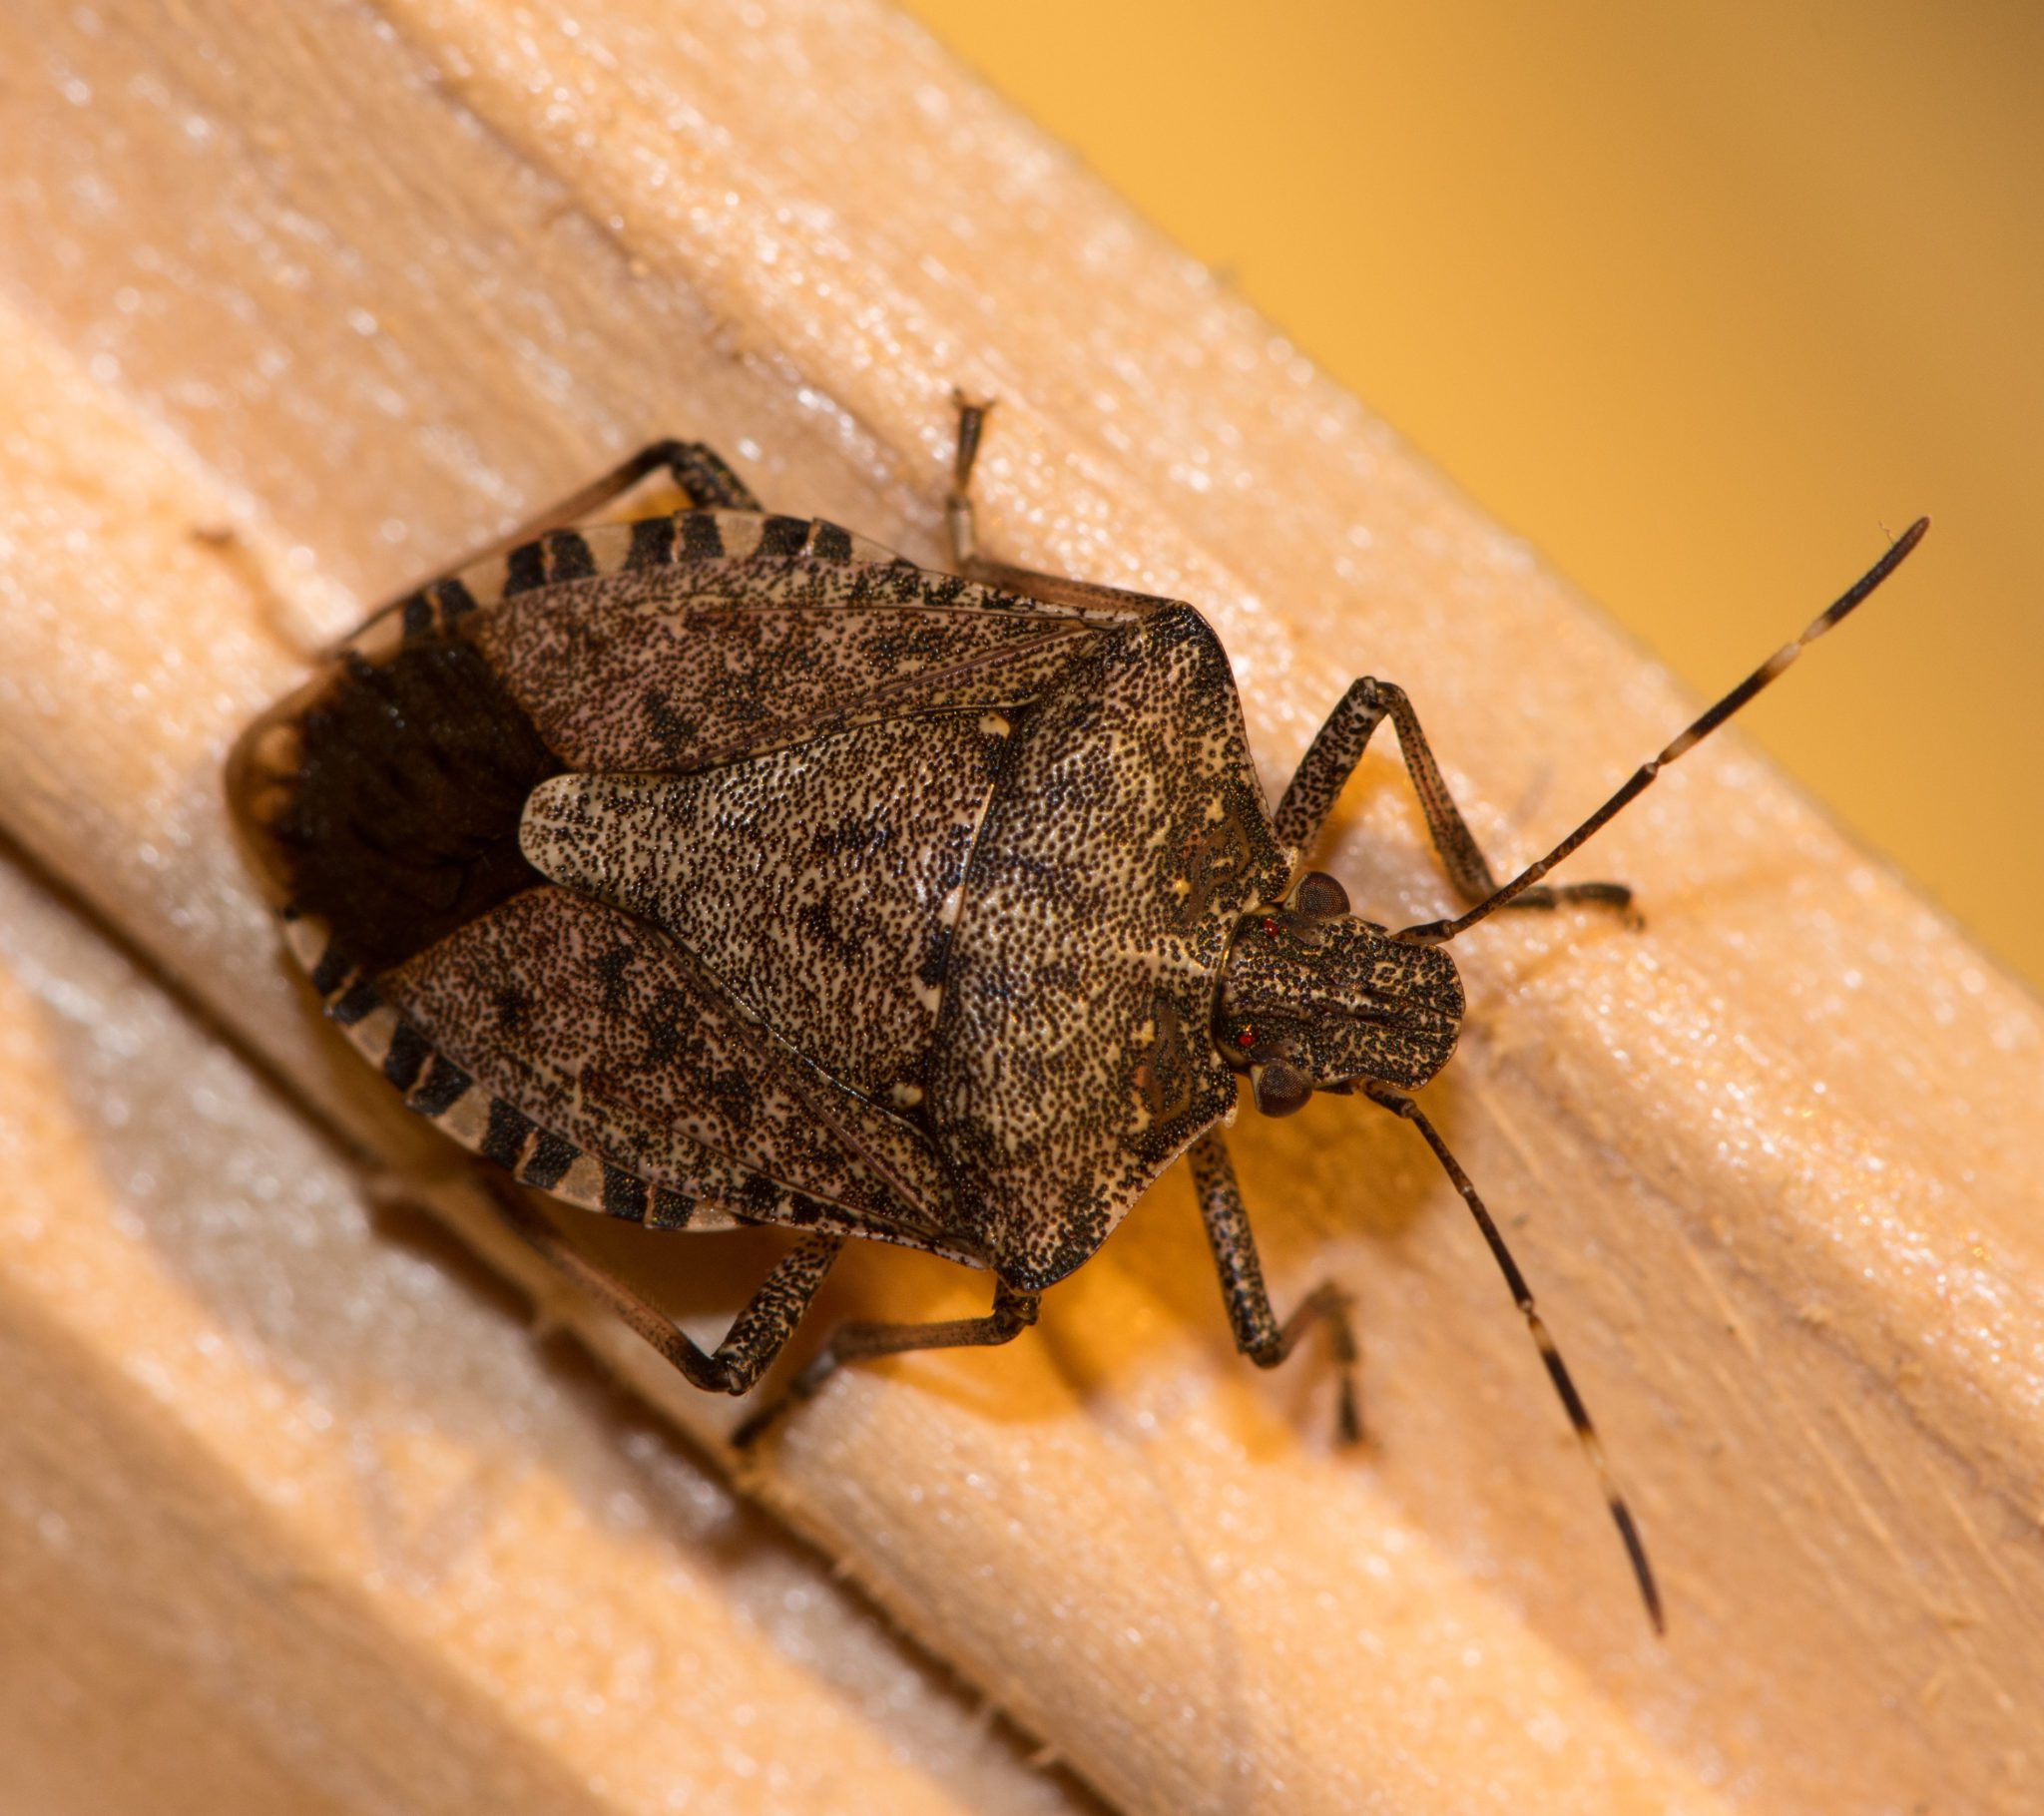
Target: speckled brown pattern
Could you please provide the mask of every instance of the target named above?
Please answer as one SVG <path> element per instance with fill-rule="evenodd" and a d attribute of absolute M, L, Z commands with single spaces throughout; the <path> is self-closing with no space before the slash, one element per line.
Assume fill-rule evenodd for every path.
<path fill-rule="evenodd" d="M 924 714 L 869 724 L 690 775 L 565 774 L 534 791 L 525 809 L 521 846 L 545 876 L 653 922 L 689 950 L 748 1014 L 787 1037 L 820 1069 L 881 1107 L 911 1108 L 919 1102 L 969 856 L 995 785 L 1010 721 L 998 712 Z"/>
<path fill-rule="evenodd" d="M 695 1192 L 720 1174 L 763 1173 L 821 1200 L 877 1216 L 924 1224 L 941 1188 L 937 1167 L 921 1143 L 897 1143 L 884 1174 L 838 1127 L 831 1087 L 735 1008 L 682 948 L 631 917 L 565 889 L 531 890 L 377 981 L 377 991 L 463 1067 L 540 1124 L 641 1178 Z"/>
<path fill-rule="evenodd" d="M 1239 1058 L 1218 1053 L 1211 1035 L 1229 943 L 1245 911 L 1282 897 L 1292 871 L 1257 785 L 1226 654 L 1192 608 L 1097 593 L 1054 605 L 917 569 L 829 524 L 720 509 L 551 534 L 432 584 L 371 620 L 319 675 L 251 730 L 237 751 L 232 792 L 328 1009 L 419 1111 L 523 1180 L 583 1205 L 669 1227 L 767 1220 L 889 1238 L 994 1267 L 1014 1288 L 1034 1292 L 1084 1261 L 1163 1166 L 1235 1108 Z M 388 828 L 365 803 L 402 799 L 406 826 L 459 818 L 466 842 L 369 917 L 334 876 L 372 862 Z M 493 685 L 484 710 L 525 778 L 480 792 L 448 755 L 478 742 L 445 688 L 406 713 L 386 677 L 470 670 L 479 659 Z M 332 848 L 307 866 L 304 802 L 315 788 Z M 472 852 L 487 854 L 488 904 L 467 915 Z"/>
<path fill-rule="evenodd" d="M 572 770 L 686 773 L 749 754 L 805 742 L 855 719 L 1015 702 L 1033 695 L 1090 628 L 1078 617 L 905 566 L 776 558 L 758 554 L 616 573 L 512 596 L 460 626 L 532 718 L 546 745 Z M 607 551 L 593 532 L 585 540 L 599 556 Z"/>
<path fill-rule="evenodd" d="M 1291 860 L 1277 844 L 1254 776 L 1233 678 L 1218 640 L 1189 606 L 1161 611 L 1072 657 L 1017 729 L 1011 772 L 989 811 L 955 942 L 947 1007 L 932 1062 L 931 1123 L 954 1168 L 969 1221 L 983 1229 L 1004 1278 L 1025 1288 L 1049 1285 L 1087 1258 L 1154 1176 L 1202 1131 L 1234 1110 L 1236 1080 L 1210 1039 L 1218 982 L 1231 931 L 1246 908 L 1283 893 Z"/>

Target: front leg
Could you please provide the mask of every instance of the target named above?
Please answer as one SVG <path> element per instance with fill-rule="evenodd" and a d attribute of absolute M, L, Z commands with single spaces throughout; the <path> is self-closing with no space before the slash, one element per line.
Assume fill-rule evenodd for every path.
<path fill-rule="evenodd" d="M 1394 722 L 1402 756 L 1436 848 L 1456 892 L 1470 905 L 1486 900 L 1497 891 L 1497 881 L 1441 775 L 1407 694 L 1396 684 L 1365 677 L 1354 681 L 1312 740 L 1277 810 L 1276 827 L 1279 841 L 1308 852 L 1317 841 L 1338 796 L 1363 755 L 1373 731 L 1386 715 Z M 1592 882 L 1529 888 L 1507 905 L 1514 908 L 1551 909 L 1564 902 L 1583 901 L 1625 909 L 1631 903 L 1631 889 L 1619 883 Z"/>
<path fill-rule="evenodd" d="M 1280 1325 L 1270 1300 L 1243 1196 L 1225 1143 L 1219 1133 L 1209 1133 L 1195 1143 L 1190 1153 L 1196 1189 L 1238 1349 L 1263 1369 L 1280 1365 L 1313 1323 L 1325 1323 L 1339 1375 L 1338 1430 L 1343 1442 L 1359 1443 L 1361 1430 L 1355 1387 L 1358 1352 L 1349 1316 L 1347 1295 L 1333 1280 L 1320 1283 Z"/>

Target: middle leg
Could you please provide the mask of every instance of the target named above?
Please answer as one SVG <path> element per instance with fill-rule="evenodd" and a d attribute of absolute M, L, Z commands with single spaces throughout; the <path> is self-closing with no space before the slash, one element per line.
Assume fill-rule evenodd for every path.
<path fill-rule="evenodd" d="M 973 402 L 960 393 L 953 393 L 959 414 L 952 483 L 946 498 L 946 520 L 955 570 L 968 581 L 1041 602 L 1109 613 L 1123 620 L 1143 616 L 1174 603 L 1157 597 L 997 562 L 978 553 L 975 511 L 970 493 L 970 480 L 991 402 Z"/>
<path fill-rule="evenodd" d="M 1020 1292 L 997 1280 L 993 1308 L 985 1317 L 916 1323 L 856 1321 L 834 1329 L 820 1353 L 805 1366 L 780 1396 L 745 1421 L 734 1434 L 733 1443 L 741 1450 L 750 1446 L 788 1410 L 814 1397 L 836 1370 L 853 1361 L 926 1349 L 1004 1345 L 1036 1322 L 1041 1294 Z"/>

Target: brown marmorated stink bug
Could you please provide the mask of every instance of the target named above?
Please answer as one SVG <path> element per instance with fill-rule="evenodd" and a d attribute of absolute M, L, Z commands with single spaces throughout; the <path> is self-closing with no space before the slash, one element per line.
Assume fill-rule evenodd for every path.
<path fill-rule="evenodd" d="M 1343 1428 L 1356 1431 L 1346 1297 L 1329 1281 L 1278 1318 L 1222 1135 L 1245 1078 L 1266 1115 L 1290 1115 L 1316 1091 L 1360 1095 L 1415 1125 L 1475 1216 L 1597 1471 L 1656 1625 L 1660 1600 L 1635 1524 L 1599 1454 L 1589 1415 L 1482 1200 L 1411 1096 L 1453 1052 L 1465 999 L 1445 944 L 1498 909 L 1630 901 L 1623 885 L 1540 881 L 1675 760 L 1739 709 L 1881 583 L 1924 533 L 1920 522 L 1808 629 L 1693 722 L 1549 853 L 1500 886 L 1450 796 L 1404 692 L 1359 679 L 1316 734 L 1274 815 L 1261 791 L 1227 655 L 1190 605 L 1011 568 L 976 554 L 968 484 L 985 410 L 963 404 L 948 515 L 957 574 L 926 572 L 830 523 L 769 514 L 707 447 L 660 442 L 495 550 L 385 607 L 239 740 L 228 767 L 232 804 L 314 992 L 409 1106 L 501 1169 L 496 1194 L 521 1234 L 614 1306 L 699 1388 L 745 1393 L 781 1350 L 847 1236 L 908 1244 L 994 1273 L 990 1314 L 947 1323 L 845 1325 L 741 1441 L 846 1361 L 919 1348 L 1006 1343 L 1037 1318 L 1040 1294 L 1089 1259 L 1157 1174 L 1187 1149 L 1238 1347 L 1272 1367 L 1319 1322 L 1341 1367 Z M 713 1354 L 576 1254 L 504 1179 L 663 1230 L 780 1223 L 802 1232 Z M 1387 716 L 1463 913 L 1395 932 L 1352 914 L 1340 883 L 1301 864 L 1374 729 Z M 575 526 L 663 470 L 688 508 L 627 523 Z"/>

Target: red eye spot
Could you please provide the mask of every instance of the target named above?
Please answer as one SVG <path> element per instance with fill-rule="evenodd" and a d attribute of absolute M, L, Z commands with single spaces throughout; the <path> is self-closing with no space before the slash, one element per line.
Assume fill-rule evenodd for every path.
<path fill-rule="evenodd" d="M 1262 931 L 1268 936 L 1275 936 L 1278 930 L 1278 923 L 1274 918 L 1265 918 L 1262 923 Z"/>
<path fill-rule="evenodd" d="M 1254 1033 L 1253 1029 L 1246 1027 L 1236 1037 L 1236 1044 L 1239 1048 L 1248 1049 L 1254 1044 Z"/>

